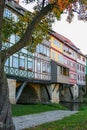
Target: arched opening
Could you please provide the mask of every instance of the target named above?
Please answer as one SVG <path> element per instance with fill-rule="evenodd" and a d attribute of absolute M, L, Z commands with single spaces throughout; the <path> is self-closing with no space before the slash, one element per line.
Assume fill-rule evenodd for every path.
<path fill-rule="evenodd" d="M 36 103 L 38 99 L 38 95 L 35 89 L 35 88 L 28 84 L 27 84 L 23 90 L 23 91 L 18 101 L 18 103 L 28 104 L 29 103 Z"/>

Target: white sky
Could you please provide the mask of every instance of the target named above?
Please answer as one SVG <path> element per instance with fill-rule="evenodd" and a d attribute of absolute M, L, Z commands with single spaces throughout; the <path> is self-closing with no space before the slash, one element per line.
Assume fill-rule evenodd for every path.
<path fill-rule="evenodd" d="M 54 31 L 59 33 L 64 36 L 70 40 L 81 50 L 83 54 L 87 54 L 87 22 L 79 21 L 77 18 L 76 13 L 72 22 L 72 23 L 69 24 L 66 20 L 66 16 L 68 15 L 65 14 L 61 16 L 61 20 L 60 21 L 56 21 L 53 25 L 53 29 Z M 30 8 L 32 12 L 31 6 L 32 8 L 32 4 L 28 4 L 30 5 L 25 5 L 24 7 L 30 10 Z"/>

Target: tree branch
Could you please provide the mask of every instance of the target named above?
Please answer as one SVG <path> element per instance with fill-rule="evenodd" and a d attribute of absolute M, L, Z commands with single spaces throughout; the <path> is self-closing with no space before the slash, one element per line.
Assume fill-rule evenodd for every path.
<path fill-rule="evenodd" d="M 43 0 L 42 3 L 42 9 L 43 9 L 45 2 L 45 0 Z"/>
<path fill-rule="evenodd" d="M 52 10 L 54 6 L 54 4 L 49 4 L 41 10 L 33 19 L 32 21 L 28 26 L 25 33 L 24 34 L 20 40 L 15 44 L 11 47 L 6 50 L 5 54 L 6 54 L 4 58 L 5 58 L 5 60 L 10 57 L 10 56 L 18 51 L 24 47 L 27 46 L 27 41 L 30 41 L 32 37 L 32 33 L 35 29 L 36 26 L 43 17 L 44 16 L 48 14 L 48 12 L 52 11 Z"/>

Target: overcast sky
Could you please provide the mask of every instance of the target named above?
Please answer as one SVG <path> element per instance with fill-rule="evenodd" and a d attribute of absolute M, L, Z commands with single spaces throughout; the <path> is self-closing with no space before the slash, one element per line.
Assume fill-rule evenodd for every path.
<path fill-rule="evenodd" d="M 69 39 L 81 50 L 83 54 L 87 54 L 87 22 L 85 22 L 77 20 L 77 18 L 76 13 L 74 18 L 72 22 L 72 23 L 69 24 L 66 20 L 66 14 L 65 14 L 61 16 L 61 20 L 60 21 L 56 21 L 53 25 L 53 30 L 59 33 Z M 24 7 L 33 10 L 31 9 L 32 5 L 28 6 L 30 5 L 24 5 Z M 23 2 L 22 5 L 23 7 Z"/>

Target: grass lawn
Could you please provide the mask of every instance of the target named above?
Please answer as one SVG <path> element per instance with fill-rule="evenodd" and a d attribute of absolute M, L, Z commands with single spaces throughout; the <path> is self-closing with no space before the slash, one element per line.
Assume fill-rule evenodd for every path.
<path fill-rule="evenodd" d="M 19 105 L 21 104 L 12 105 L 12 112 L 13 116 L 20 116 L 24 115 L 37 113 L 49 111 L 55 110 L 59 110 L 63 109 L 61 110 L 65 109 L 62 105 L 54 103 L 50 103 L 52 104 L 40 104 L 26 105 Z"/>
<path fill-rule="evenodd" d="M 47 123 L 43 125 L 38 126 L 33 128 L 25 129 L 23 130 L 87 130 L 87 106 L 86 109 L 79 112 L 71 116 L 67 117 L 64 118 L 64 119 L 49 123 Z"/>

